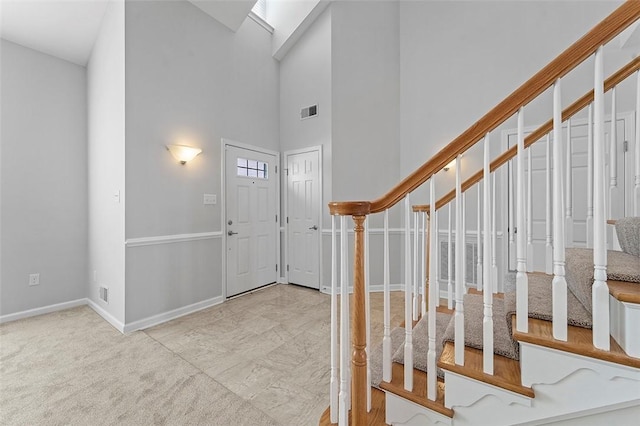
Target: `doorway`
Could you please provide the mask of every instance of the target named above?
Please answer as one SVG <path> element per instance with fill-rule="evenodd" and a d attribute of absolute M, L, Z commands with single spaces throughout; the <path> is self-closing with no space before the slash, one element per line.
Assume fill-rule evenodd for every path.
<path fill-rule="evenodd" d="M 225 212 L 224 217 L 224 224 L 226 244 L 226 297 L 231 297 L 276 282 L 277 277 L 278 227 L 277 214 L 279 177 L 277 167 L 279 159 L 278 153 L 239 144 L 224 143 Z"/>
<path fill-rule="evenodd" d="M 285 152 L 285 165 L 287 173 L 285 196 L 286 219 L 285 223 L 286 227 L 287 278 L 288 282 L 316 289 L 320 289 L 321 239 L 322 232 L 321 215 L 322 191 L 322 153 L 321 146 L 298 150 Z"/>

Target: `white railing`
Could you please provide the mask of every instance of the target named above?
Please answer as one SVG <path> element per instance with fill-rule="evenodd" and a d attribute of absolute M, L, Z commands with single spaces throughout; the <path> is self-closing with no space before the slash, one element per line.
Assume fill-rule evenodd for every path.
<path fill-rule="evenodd" d="M 426 396 L 431 401 L 437 400 L 436 315 L 441 296 L 446 297 L 448 308 L 453 310 L 454 336 L 454 360 L 457 365 L 465 365 L 465 296 L 469 284 L 482 291 L 483 373 L 494 375 L 493 295 L 498 291 L 498 274 L 506 272 L 508 261 L 504 259 L 502 272 L 498 270 L 498 250 L 515 253 L 516 285 L 516 330 L 528 333 L 528 272 L 534 271 L 533 264 L 541 264 L 546 273 L 553 272 L 553 338 L 567 341 L 567 284 L 565 274 L 565 247 L 574 245 L 573 230 L 577 212 L 572 197 L 574 193 L 572 134 L 572 117 L 583 109 L 587 118 L 587 189 L 586 224 L 593 223 L 593 230 L 586 232 L 586 245 L 594 247 L 593 324 L 593 346 L 603 350 L 609 350 L 609 296 L 606 281 L 607 256 L 606 247 L 607 193 L 609 201 L 625 195 L 617 193 L 618 179 L 614 155 L 617 109 L 615 88 L 612 94 L 611 163 L 607 188 L 605 165 L 605 135 L 603 51 L 601 46 L 595 53 L 593 101 L 578 101 L 562 111 L 562 78 L 552 81 L 553 97 L 550 115 L 553 119 L 525 138 L 525 105 L 514 111 L 517 121 L 517 147 L 491 159 L 490 130 L 476 142 L 483 143 L 482 172 L 463 183 L 460 153 L 455 156 L 455 189 L 438 200 L 436 178 L 449 162 L 443 160 L 438 169 L 421 182 L 428 185 L 428 205 L 413 206 L 410 199 L 419 197 L 412 188 L 401 199 L 403 230 L 402 250 L 392 251 L 390 243 L 390 206 L 377 211 L 383 214 L 383 242 L 373 251 L 369 223 L 372 213 L 370 203 L 354 203 L 346 207 L 356 209 L 358 213 L 344 213 L 336 206 L 332 206 L 331 309 L 331 375 L 330 384 L 331 422 L 347 426 L 352 402 L 357 405 L 361 403 L 359 378 L 364 368 L 365 408 L 371 410 L 371 349 L 372 335 L 369 292 L 374 284 L 371 265 L 382 264 L 383 299 L 382 381 L 392 381 L 392 328 L 401 324 L 391 324 L 391 264 L 402 265 L 399 276 L 404 294 L 404 364 L 411 367 L 415 358 L 414 321 L 428 318 Z M 467 239 L 466 213 L 476 208 L 477 259 L 475 259 L 476 283 L 467 283 L 466 243 Z M 545 230 L 542 241 L 545 250 L 534 252 L 534 190 L 545 191 L 544 209 Z M 533 152 L 530 146 L 538 140 L 545 142 L 544 182 L 533 179 Z M 446 279 L 439 274 L 442 258 L 439 219 L 445 207 L 448 218 L 443 240 L 446 244 Z M 640 126 L 636 126 L 635 143 L 635 199 L 640 193 Z M 636 77 L 636 117 L 640 119 L 640 61 L 636 59 L 624 78 L 634 73 Z M 347 216 L 353 216 L 355 240 L 354 263 L 349 263 Z M 497 217 L 507 217 L 510 227 L 507 241 L 497 243 Z M 404 368 L 403 384 L 405 391 L 414 391 L 413 370 Z M 477 184 L 477 204 L 468 206 L 464 193 Z M 350 311 L 350 286 L 357 288 L 361 279 L 364 291 L 353 296 L 353 317 Z M 507 169 L 505 182 L 497 182 L 498 172 Z M 508 210 L 499 213 L 497 198 Z M 566 122 L 566 141 L 562 132 Z M 353 424 L 363 422 L 361 415 Z M 351 278 L 348 271 L 352 266 L 354 272 Z M 607 90 L 617 85 L 608 83 Z M 637 199 L 633 211 L 638 212 Z"/>

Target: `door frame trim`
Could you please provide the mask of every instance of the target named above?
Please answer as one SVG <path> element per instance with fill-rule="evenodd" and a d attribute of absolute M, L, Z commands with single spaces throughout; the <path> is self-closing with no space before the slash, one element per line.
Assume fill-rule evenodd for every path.
<path fill-rule="evenodd" d="M 226 190 L 226 149 L 229 146 L 275 156 L 275 165 L 280 166 L 281 159 L 280 152 L 248 144 L 243 143 L 227 138 L 221 138 L 221 204 L 221 219 L 222 247 L 222 296 L 223 300 L 227 300 L 227 235 L 225 231 L 227 219 L 226 216 L 227 195 Z M 280 240 L 280 200 L 281 174 L 279 170 L 276 174 L 276 198 L 275 202 L 276 208 L 276 214 L 279 215 L 278 222 L 274 222 L 276 250 L 276 260 L 282 265 L 281 257 Z M 276 272 L 276 281 L 277 283 L 280 275 Z"/>
<path fill-rule="evenodd" d="M 322 206 L 323 194 L 323 145 L 317 145 L 299 149 L 284 151 L 283 156 L 283 162 L 282 169 L 288 171 L 288 162 L 289 156 L 310 152 L 318 152 L 318 173 L 319 187 L 317 193 L 319 210 L 318 213 L 318 229 L 319 233 L 318 242 L 318 281 L 319 289 L 323 288 L 323 257 L 322 253 L 323 241 L 323 210 Z M 289 274 L 286 266 L 289 261 L 289 245 L 288 241 L 289 235 L 289 227 L 287 221 L 284 221 L 284 258 L 281 263 L 283 272 L 284 281 L 289 284 Z M 284 208 L 283 217 L 288 217 L 288 180 L 281 178 L 283 181 L 284 203 Z M 288 175 L 282 174 L 283 178 Z"/>

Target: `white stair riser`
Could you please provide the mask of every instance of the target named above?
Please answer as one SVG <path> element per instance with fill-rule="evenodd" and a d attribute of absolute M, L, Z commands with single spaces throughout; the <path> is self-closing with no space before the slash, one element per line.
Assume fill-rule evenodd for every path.
<path fill-rule="evenodd" d="M 621 302 L 610 296 L 610 315 L 611 319 L 610 323 L 612 336 L 625 352 L 630 356 L 640 358 L 640 334 L 637 327 L 640 322 L 640 305 L 629 303 Z"/>

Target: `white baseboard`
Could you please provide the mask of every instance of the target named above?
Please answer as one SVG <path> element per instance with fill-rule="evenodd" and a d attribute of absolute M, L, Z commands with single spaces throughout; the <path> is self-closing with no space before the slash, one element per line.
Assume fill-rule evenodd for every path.
<path fill-rule="evenodd" d="M 124 324 L 116 319 L 115 317 L 105 310 L 91 299 L 87 299 L 87 303 L 89 307 L 91 307 L 94 311 L 115 328 L 122 333 L 124 333 Z"/>
<path fill-rule="evenodd" d="M 380 284 L 381 285 L 370 285 L 370 292 L 384 292 L 384 285 Z M 404 284 L 390 284 L 390 291 L 404 291 Z M 320 293 L 331 294 L 331 286 L 324 285 L 326 286 L 321 286 Z M 349 293 L 353 293 L 353 289 L 350 285 L 349 289 Z M 339 294 L 341 288 L 338 286 L 337 291 Z"/>
<path fill-rule="evenodd" d="M 124 325 L 122 332 L 127 333 L 148 328 L 192 313 L 223 303 L 224 299 L 222 296 L 212 298 L 192 304 L 136 321 Z"/>
<path fill-rule="evenodd" d="M 56 304 L 55 304 L 23 311 L 4 315 L 0 315 L 0 324 L 3 323 L 50 313 L 72 308 L 79 306 L 86 305 L 88 300 L 85 298 L 75 300 Z"/>

